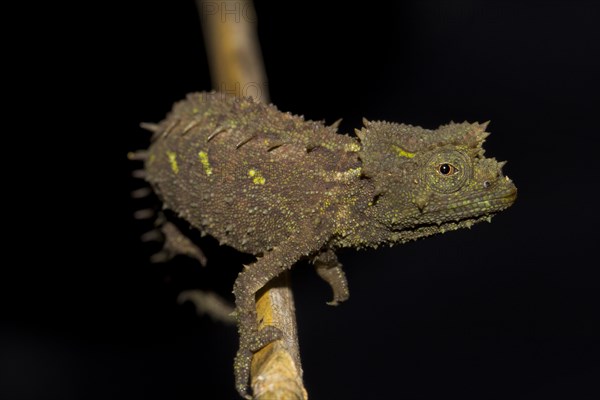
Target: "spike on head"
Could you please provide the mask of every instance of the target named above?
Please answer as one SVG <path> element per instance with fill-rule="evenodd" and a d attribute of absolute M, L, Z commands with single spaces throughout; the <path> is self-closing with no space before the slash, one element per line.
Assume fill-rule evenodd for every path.
<path fill-rule="evenodd" d="M 354 130 L 357 137 L 362 141 L 364 140 L 366 131 L 357 129 Z"/>
<path fill-rule="evenodd" d="M 489 134 L 486 129 L 488 122 L 482 124 L 465 122 L 461 123 L 451 123 L 441 126 L 435 131 L 438 138 L 438 144 L 453 144 L 457 145 L 461 144 L 469 148 L 481 148 L 484 141 Z"/>
<path fill-rule="evenodd" d="M 342 117 L 331 124 L 330 126 L 331 130 L 332 128 L 336 133 L 342 121 Z"/>
<path fill-rule="evenodd" d="M 485 140 L 490 134 L 491 133 L 486 131 L 488 126 L 490 122 L 490 120 L 489 120 L 479 124 L 476 123 L 472 125 L 479 125 L 476 129 L 476 136 L 477 134 L 479 140 L 483 143 Z"/>

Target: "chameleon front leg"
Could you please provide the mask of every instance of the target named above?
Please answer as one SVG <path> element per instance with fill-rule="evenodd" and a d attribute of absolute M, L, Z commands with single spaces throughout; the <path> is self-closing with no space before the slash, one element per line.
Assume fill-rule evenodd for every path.
<path fill-rule="evenodd" d="M 283 337 L 283 332 L 273 326 L 267 326 L 259 331 L 256 311 L 255 296 L 257 291 L 282 272 L 292 267 L 299 259 L 317 251 L 322 244 L 313 240 L 305 242 L 290 240 L 266 253 L 254 263 L 244 268 L 235 281 L 233 293 L 236 299 L 236 314 L 240 339 L 240 346 L 234 364 L 236 387 L 239 394 L 248 399 L 252 399 L 247 390 L 250 376 L 250 369 L 253 353 L 259 350 L 268 344 Z M 303 237 L 311 237 L 311 235 L 303 235 Z"/>
<path fill-rule="evenodd" d="M 326 303 L 335 306 L 349 298 L 349 292 L 347 280 L 341 264 L 336 255 L 332 250 L 327 250 L 320 253 L 312 260 L 317 274 L 330 285 L 333 291 L 333 300 Z"/>

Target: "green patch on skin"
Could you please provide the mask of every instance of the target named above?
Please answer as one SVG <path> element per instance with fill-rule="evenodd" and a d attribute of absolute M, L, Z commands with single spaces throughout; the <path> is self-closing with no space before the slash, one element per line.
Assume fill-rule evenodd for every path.
<path fill-rule="evenodd" d="M 198 107 L 194 107 L 192 110 L 193 115 L 194 114 L 197 114 L 199 111 Z"/>
<path fill-rule="evenodd" d="M 166 153 L 172 170 L 176 175 L 179 171 L 179 168 L 177 162 L 177 154 L 174 152 L 168 151 Z"/>
<path fill-rule="evenodd" d="M 208 154 L 204 151 L 200 151 L 198 154 L 200 162 L 201 162 L 204 170 L 207 176 L 211 175 L 213 171 L 209 161 Z"/>
<path fill-rule="evenodd" d="M 259 185 L 264 185 L 266 181 L 266 179 L 262 176 L 260 172 L 254 169 L 250 169 L 248 172 L 248 176 L 252 179 L 253 183 Z"/>
<path fill-rule="evenodd" d="M 351 143 L 344 146 L 344 150 L 351 152 L 356 152 L 360 151 L 361 148 L 359 144 L 357 143 Z"/>
<path fill-rule="evenodd" d="M 399 157 L 409 158 L 409 159 L 414 157 L 416 153 L 412 153 L 407 151 L 396 145 L 392 145 L 392 147 Z"/>
<path fill-rule="evenodd" d="M 154 162 L 156 158 L 155 154 L 153 153 L 151 153 L 148 160 L 148 165 L 152 165 Z"/>

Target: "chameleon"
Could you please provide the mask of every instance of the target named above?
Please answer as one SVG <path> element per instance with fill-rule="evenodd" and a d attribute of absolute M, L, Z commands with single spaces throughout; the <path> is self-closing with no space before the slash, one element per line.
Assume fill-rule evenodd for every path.
<path fill-rule="evenodd" d="M 256 260 L 240 272 L 234 283 L 235 313 L 240 339 L 234 366 L 237 392 L 249 399 L 249 371 L 252 354 L 283 335 L 276 327 L 258 328 L 255 304 L 255 293 L 272 279 L 302 259 L 307 259 L 315 266 L 316 272 L 332 287 L 333 297 L 329 304 L 335 305 L 349 299 L 347 279 L 335 253 L 340 248 L 377 248 L 472 226 L 513 205 L 517 195 L 516 185 L 501 171 L 504 163 L 484 156 L 487 123 L 450 123 L 431 130 L 405 124 L 363 120 L 363 128 L 355 130 L 356 137 L 338 133 L 337 123 L 330 126 L 279 110 L 273 105 L 214 92 L 200 92 L 187 95 L 186 99 L 176 103 L 162 122 L 145 126 L 154 132 L 149 149 L 143 153 L 145 177 L 166 208 L 204 234 L 212 235 L 219 243 L 253 255 Z M 190 240 L 169 224 L 170 252 L 182 252 L 200 259 Z"/>

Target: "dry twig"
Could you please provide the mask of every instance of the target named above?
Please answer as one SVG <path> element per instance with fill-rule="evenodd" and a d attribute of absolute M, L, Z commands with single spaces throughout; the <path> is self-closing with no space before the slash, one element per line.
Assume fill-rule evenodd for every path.
<path fill-rule="evenodd" d="M 196 0 L 203 28 L 211 72 L 213 86 L 216 90 L 244 96 L 250 95 L 265 103 L 269 102 L 267 82 L 256 32 L 256 18 L 252 2 L 248 0 L 222 1 Z M 307 400 L 307 393 L 303 386 L 295 317 L 295 310 L 289 277 L 286 271 L 257 294 L 257 310 L 260 328 L 269 325 L 277 326 L 284 334 L 284 338 L 270 344 L 256 353 L 252 359 L 251 382 L 255 400 L 275 399 Z"/>

